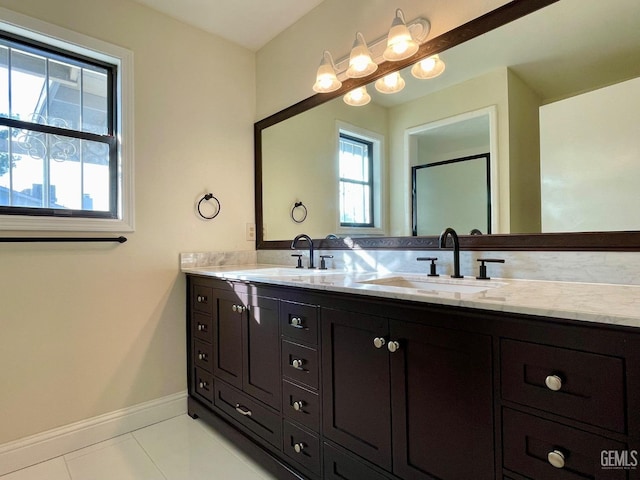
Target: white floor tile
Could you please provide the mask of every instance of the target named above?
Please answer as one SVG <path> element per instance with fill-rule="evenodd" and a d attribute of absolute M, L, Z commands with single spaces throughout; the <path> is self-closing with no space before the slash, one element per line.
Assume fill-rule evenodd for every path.
<path fill-rule="evenodd" d="M 0 477 L 3 480 L 71 480 L 65 462 L 61 457 L 60 457 L 23 469 L 17 471 Z"/>
<path fill-rule="evenodd" d="M 165 478 L 133 437 L 123 439 L 119 437 L 75 452 L 65 457 L 68 469 L 73 480 L 165 480 Z"/>
<path fill-rule="evenodd" d="M 203 428 L 201 422 L 192 419 L 186 415 L 182 415 L 173 419 L 133 432 L 134 436 L 149 455 L 168 480 L 267 480 L 273 478 L 256 464 L 242 459 L 235 449 L 231 449 L 213 435 L 210 430 Z"/>

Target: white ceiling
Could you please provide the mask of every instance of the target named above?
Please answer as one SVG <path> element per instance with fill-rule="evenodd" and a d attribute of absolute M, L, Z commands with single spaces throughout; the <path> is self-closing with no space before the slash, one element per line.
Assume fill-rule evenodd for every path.
<path fill-rule="evenodd" d="M 136 0 L 136 1 L 184 22 L 210 32 L 254 51 L 258 50 L 276 36 L 322 2 L 323 0 L 171 0 Z"/>

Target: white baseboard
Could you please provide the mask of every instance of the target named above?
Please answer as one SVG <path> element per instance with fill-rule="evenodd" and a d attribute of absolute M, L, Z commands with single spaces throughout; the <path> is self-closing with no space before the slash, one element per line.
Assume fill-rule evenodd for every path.
<path fill-rule="evenodd" d="M 88 419 L 18 440 L 0 445 L 0 476 L 22 468 L 51 459 L 93 444 L 169 419 L 187 412 L 187 392 L 185 391 Z"/>

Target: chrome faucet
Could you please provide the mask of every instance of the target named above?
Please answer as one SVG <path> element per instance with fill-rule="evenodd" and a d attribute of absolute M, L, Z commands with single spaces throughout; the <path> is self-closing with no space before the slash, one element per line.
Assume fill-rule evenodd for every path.
<path fill-rule="evenodd" d="M 291 249 L 295 250 L 297 247 L 297 242 L 302 239 L 307 241 L 309 245 L 309 264 L 308 269 L 315 269 L 314 262 L 314 247 L 312 239 L 308 235 L 304 234 L 298 234 L 293 240 L 291 244 Z"/>
<path fill-rule="evenodd" d="M 460 252 L 458 235 L 452 227 L 447 227 L 441 234 L 439 238 L 439 248 L 446 248 L 447 237 L 451 236 L 453 245 L 454 263 L 454 273 L 450 278 L 464 278 L 460 273 L 460 257 L 459 252 Z"/>

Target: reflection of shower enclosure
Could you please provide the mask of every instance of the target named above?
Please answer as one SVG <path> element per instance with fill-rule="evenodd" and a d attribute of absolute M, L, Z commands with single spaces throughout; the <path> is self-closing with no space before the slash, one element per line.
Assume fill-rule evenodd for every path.
<path fill-rule="evenodd" d="M 412 167 L 413 213 L 413 235 L 436 235 L 449 226 L 462 234 L 468 234 L 473 230 L 479 230 L 484 234 L 491 233 L 490 154 L 486 153 L 478 155 L 422 165 Z"/>

